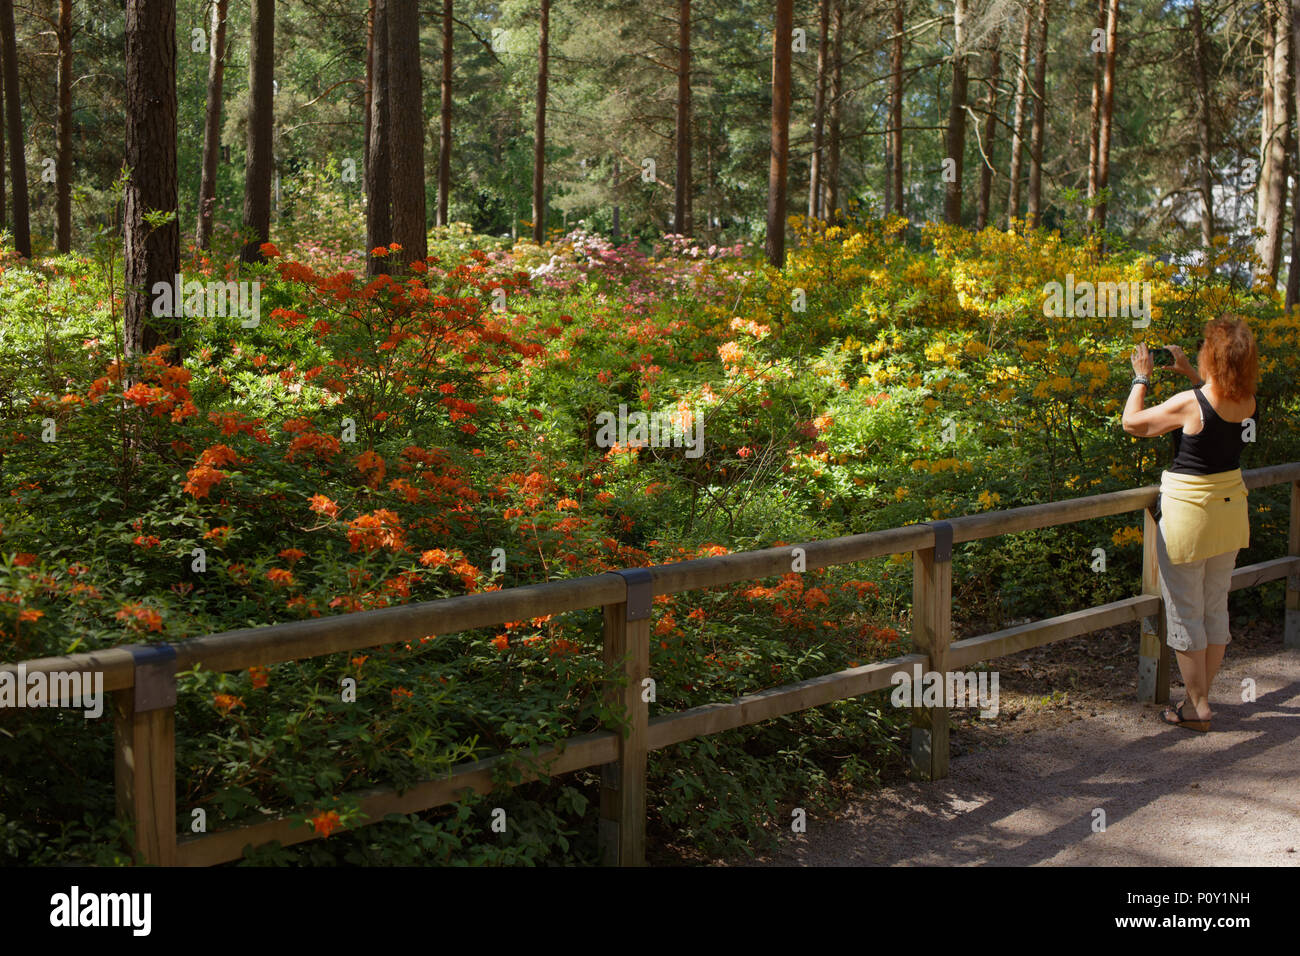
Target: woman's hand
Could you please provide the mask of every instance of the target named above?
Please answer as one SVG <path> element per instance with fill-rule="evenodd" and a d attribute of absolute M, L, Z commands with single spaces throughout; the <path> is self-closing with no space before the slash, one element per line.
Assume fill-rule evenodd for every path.
<path fill-rule="evenodd" d="M 1169 345 L 1168 348 L 1174 358 L 1174 362 L 1173 369 L 1181 373 L 1194 380 L 1198 380 L 1199 376 L 1197 372 L 1190 362 L 1183 350 L 1178 345 Z"/>
<path fill-rule="evenodd" d="M 1150 377 L 1154 364 L 1149 349 L 1145 343 L 1139 343 L 1135 348 L 1131 356 L 1131 361 L 1135 376 Z"/>

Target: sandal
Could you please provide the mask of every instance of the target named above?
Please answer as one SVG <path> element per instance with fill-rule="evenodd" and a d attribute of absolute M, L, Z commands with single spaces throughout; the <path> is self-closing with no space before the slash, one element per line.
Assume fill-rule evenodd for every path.
<path fill-rule="evenodd" d="M 1183 717 L 1182 710 L 1188 700 L 1184 700 L 1176 708 L 1163 710 L 1160 716 L 1162 722 L 1174 726 L 1178 726 L 1195 732 L 1204 733 L 1210 730 L 1210 720 L 1188 719 Z M 1176 716 L 1177 720 L 1168 719 L 1171 713 Z"/>

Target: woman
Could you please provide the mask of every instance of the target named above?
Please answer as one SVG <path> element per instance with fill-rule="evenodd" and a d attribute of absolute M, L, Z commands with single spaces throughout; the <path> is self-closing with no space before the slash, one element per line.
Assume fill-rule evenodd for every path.
<path fill-rule="evenodd" d="M 1130 356 L 1135 375 L 1122 420 L 1125 432 L 1142 438 L 1174 432 L 1174 461 L 1163 475 L 1156 513 L 1160 589 L 1167 615 L 1167 642 L 1175 650 L 1186 693 L 1180 706 L 1161 712 L 1163 722 L 1198 732 L 1208 732 L 1212 715 L 1208 694 L 1229 642 L 1228 595 L 1238 550 L 1249 545 L 1247 494 L 1239 465 L 1244 443 L 1255 440 L 1255 388 L 1259 369 L 1255 338 L 1244 319 L 1222 317 L 1207 324 L 1195 371 L 1180 347 L 1169 345 L 1175 368 L 1199 384 L 1150 409 L 1143 408 L 1154 360 L 1143 343 Z"/>

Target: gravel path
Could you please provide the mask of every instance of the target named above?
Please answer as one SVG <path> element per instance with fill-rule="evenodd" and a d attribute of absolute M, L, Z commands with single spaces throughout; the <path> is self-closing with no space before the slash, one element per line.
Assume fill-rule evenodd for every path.
<path fill-rule="evenodd" d="M 949 778 L 929 784 L 907 782 L 868 794 L 832 820 L 809 816 L 807 834 L 788 836 L 775 854 L 758 860 L 760 865 L 809 866 L 936 865 L 1300 865 L 1300 652 L 1274 648 L 1235 660 L 1231 650 L 1213 689 L 1214 729 L 1204 736 L 1158 723 L 1158 706 L 1116 699 L 1064 725 L 1017 735 L 1004 745 L 951 758 Z M 1256 701 L 1241 702 L 1243 678 L 1256 681 Z M 1105 812 L 1105 832 L 1093 832 L 1094 809 Z M 1176 686 L 1172 698 L 1182 700 L 1181 688 Z"/>

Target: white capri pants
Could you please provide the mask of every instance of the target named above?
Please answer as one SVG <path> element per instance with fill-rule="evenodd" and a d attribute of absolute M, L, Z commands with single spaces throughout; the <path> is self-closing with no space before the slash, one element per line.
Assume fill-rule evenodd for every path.
<path fill-rule="evenodd" d="M 1157 525 L 1157 548 L 1161 594 L 1166 608 L 1168 645 L 1178 651 L 1193 652 L 1206 650 L 1207 644 L 1227 645 L 1230 641 L 1228 603 L 1231 579 L 1238 551 L 1234 550 L 1201 561 L 1182 564 L 1171 564 L 1167 551 L 1162 519 Z"/>

